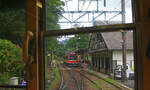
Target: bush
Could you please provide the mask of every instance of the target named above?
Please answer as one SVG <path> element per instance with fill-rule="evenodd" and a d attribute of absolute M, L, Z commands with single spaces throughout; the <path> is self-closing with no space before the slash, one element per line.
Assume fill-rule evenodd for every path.
<path fill-rule="evenodd" d="M 0 81 L 7 82 L 9 78 L 15 76 L 19 77 L 21 76 L 21 72 L 24 66 L 24 63 L 22 59 L 22 49 L 18 46 L 12 43 L 11 41 L 0 39 Z"/>

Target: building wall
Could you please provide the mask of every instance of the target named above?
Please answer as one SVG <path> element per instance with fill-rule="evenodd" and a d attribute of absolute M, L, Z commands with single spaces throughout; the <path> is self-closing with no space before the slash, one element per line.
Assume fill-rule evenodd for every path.
<path fill-rule="evenodd" d="M 107 74 L 111 73 L 112 72 L 111 69 L 111 59 L 110 55 L 111 57 L 110 53 L 109 53 L 106 51 L 102 52 L 99 52 L 91 54 L 92 56 L 92 60 L 93 64 L 92 62 L 93 66 L 92 64 L 94 70 Z"/>
<path fill-rule="evenodd" d="M 116 60 L 117 64 L 118 65 L 122 65 L 122 51 L 113 51 L 112 59 L 114 63 Z M 133 51 L 126 51 L 126 59 L 127 59 L 126 63 L 130 65 L 130 67 L 132 67 L 133 69 L 134 65 L 134 56 Z"/>

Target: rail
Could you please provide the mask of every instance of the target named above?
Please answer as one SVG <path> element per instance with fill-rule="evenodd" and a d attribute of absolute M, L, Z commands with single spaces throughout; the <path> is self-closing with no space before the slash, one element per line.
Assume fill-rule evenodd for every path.
<path fill-rule="evenodd" d="M 119 89 L 120 90 L 122 90 L 122 87 L 119 86 L 106 80 L 92 73 L 86 72 L 88 71 L 83 70 L 83 72 L 85 72 L 89 74 L 90 75 L 92 75 L 98 78 L 103 80 L 109 84 Z"/>
<path fill-rule="evenodd" d="M 80 72 L 79 72 L 81 76 L 82 76 L 88 80 L 97 87 L 100 89 L 98 90 L 102 90 L 102 88 L 98 86 L 95 82 L 82 73 Z"/>
<path fill-rule="evenodd" d="M 60 90 L 64 90 L 67 85 L 68 85 L 72 78 L 74 81 L 74 83 L 77 89 L 78 90 L 83 90 L 83 81 L 81 77 L 81 80 L 77 80 L 77 78 L 73 75 L 76 74 L 72 71 L 70 71 L 66 70 L 66 71 L 70 76 L 71 78 L 66 82 L 64 82 L 64 79 L 63 72 L 59 71 L 61 72 L 61 76 L 62 78 L 61 83 L 59 89 Z M 65 68 L 64 64 L 63 67 Z M 80 81 L 80 82 L 79 83 L 79 81 Z"/>

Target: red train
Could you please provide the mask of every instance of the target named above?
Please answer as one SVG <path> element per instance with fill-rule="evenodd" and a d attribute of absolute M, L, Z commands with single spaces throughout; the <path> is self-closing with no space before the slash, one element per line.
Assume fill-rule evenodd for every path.
<path fill-rule="evenodd" d="M 75 53 L 67 53 L 65 56 L 65 63 L 69 66 L 78 66 L 79 64 L 78 55 Z"/>

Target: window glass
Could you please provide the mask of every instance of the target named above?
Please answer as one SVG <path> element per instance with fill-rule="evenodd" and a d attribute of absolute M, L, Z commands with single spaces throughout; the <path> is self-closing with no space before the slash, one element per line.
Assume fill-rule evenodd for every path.
<path fill-rule="evenodd" d="M 77 56 L 73 55 L 70 55 L 70 60 L 77 60 Z"/>
<path fill-rule="evenodd" d="M 66 85 L 65 89 L 76 88 L 79 86 L 72 86 L 72 85 L 76 84 L 70 80 L 74 79 L 80 82 L 82 81 L 82 74 L 83 74 L 90 79 L 95 83 L 97 83 L 97 87 L 102 87 L 111 90 L 118 90 L 118 88 L 110 86 L 104 81 L 101 82 L 101 79 L 99 79 L 93 75 L 90 74 L 93 73 L 97 73 L 97 75 L 101 74 L 105 76 L 106 74 L 108 80 L 111 81 L 123 84 L 127 87 L 125 90 L 128 88 L 130 88 L 134 89 L 134 80 L 135 82 L 134 76 L 135 78 L 134 71 L 134 67 L 129 67 L 131 63 L 129 62 L 135 62 L 134 58 L 133 35 L 133 31 L 131 30 L 119 30 L 115 32 L 102 32 L 83 34 L 77 34 L 60 36 L 50 37 L 46 37 L 46 49 L 45 47 L 46 52 L 45 57 L 45 74 L 46 90 L 53 90 L 54 85 L 56 90 L 58 87 L 56 83 L 61 83 L 66 84 Z M 127 81 L 121 81 L 124 79 L 123 76 L 123 59 L 124 61 L 123 56 L 126 56 L 126 63 L 128 67 L 126 71 L 126 77 Z M 90 81 L 85 79 L 84 84 L 84 88 L 86 87 L 87 88 L 91 87 L 90 90 L 99 90 L 99 88 L 95 89 L 93 85 L 90 84 Z M 84 73 L 84 69 L 85 71 L 87 70 L 92 73 Z M 126 54 L 126 55 L 122 53 L 125 48 Z M 97 37 L 97 34 L 101 35 L 99 36 L 101 37 Z M 63 78 L 65 82 L 62 81 L 62 77 Z M 126 48 L 122 46 L 126 45 Z M 58 74 L 60 73 L 64 74 L 62 75 Z M 125 36 L 127 38 L 122 38 Z M 69 58 L 64 58 L 66 56 Z M 125 41 L 127 43 L 125 44 L 124 43 Z M 68 82 L 68 84 L 65 83 Z M 74 54 L 69 54 L 72 53 Z"/>
<path fill-rule="evenodd" d="M 24 67 L 25 65 L 22 58 L 22 46 L 24 33 L 26 29 L 26 15 L 25 0 L 0 0 L 0 86 L 7 85 L 15 85 L 26 86 L 27 84 L 24 77 L 24 72 L 26 72 Z M 1 87 L 0 87 L 0 90 L 7 90 Z M 12 89 L 17 90 L 19 89 L 12 88 Z"/>
<path fill-rule="evenodd" d="M 45 30 L 55 30 L 72 28 L 83 27 L 88 27 L 100 25 L 120 24 L 125 23 L 131 23 L 133 22 L 132 17 L 132 8 L 131 1 L 133 0 L 58 0 L 56 1 L 46 0 L 46 5 L 47 19 L 46 17 L 47 23 L 47 29 Z"/>

